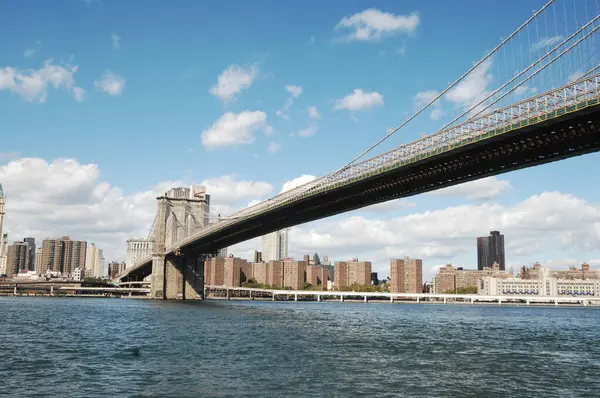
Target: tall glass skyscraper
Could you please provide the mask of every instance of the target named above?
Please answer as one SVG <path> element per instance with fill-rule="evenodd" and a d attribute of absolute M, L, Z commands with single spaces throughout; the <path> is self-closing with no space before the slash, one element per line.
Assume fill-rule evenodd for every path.
<path fill-rule="evenodd" d="M 478 270 L 482 270 L 487 267 L 491 267 L 494 262 L 498 263 L 500 270 L 505 270 L 505 258 L 504 235 L 501 235 L 499 231 L 491 231 L 489 237 L 477 237 L 477 248 Z"/>

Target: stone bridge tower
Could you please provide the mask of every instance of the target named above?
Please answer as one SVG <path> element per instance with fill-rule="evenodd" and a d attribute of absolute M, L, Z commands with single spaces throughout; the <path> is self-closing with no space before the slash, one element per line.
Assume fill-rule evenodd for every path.
<path fill-rule="evenodd" d="M 152 299 L 184 299 L 203 298 L 204 278 L 204 263 L 202 255 L 191 253 L 177 253 L 166 255 L 166 249 L 172 245 L 208 226 L 210 203 L 210 195 L 206 194 L 205 186 L 193 185 L 189 188 L 174 188 L 170 190 L 163 196 L 157 198 L 157 211 L 154 235 L 155 240 L 152 264 L 152 274 L 151 295 Z"/>

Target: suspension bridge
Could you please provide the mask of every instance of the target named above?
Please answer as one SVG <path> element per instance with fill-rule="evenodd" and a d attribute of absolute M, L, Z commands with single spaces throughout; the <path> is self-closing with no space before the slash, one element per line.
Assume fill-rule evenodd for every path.
<path fill-rule="evenodd" d="M 596 34 L 600 26 L 600 9 L 596 0 L 551 0 L 473 65 L 468 71 L 442 91 L 431 91 L 428 100 L 411 116 L 368 149 L 334 172 L 211 223 L 197 221 L 210 218 L 204 211 L 205 202 L 200 199 L 181 200 L 159 197 L 157 215 L 150 234 L 154 241 L 154 253 L 131 266 L 119 277 L 124 281 L 140 280 L 152 273 L 151 297 L 168 299 L 197 297 L 203 290 L 203 261 L 220 249 L 278 230 L 382 202 L 414 195 L 486 177 L 589 153 L 600 151 L 600 76 Z M 449 117 L 435 133 L 370 158 L 365 157 L 413 121 L 433 110 L 443 111 Z"/>

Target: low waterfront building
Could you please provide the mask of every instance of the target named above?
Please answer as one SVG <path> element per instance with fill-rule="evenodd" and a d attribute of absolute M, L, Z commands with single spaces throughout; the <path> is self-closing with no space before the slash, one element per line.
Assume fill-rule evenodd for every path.
<path fill-rule="evenodd" d="M 597 280 L 600 279 L 598 269 L 590 269 L 589 264 L 584 262 L 578 270 L 574 266 L 570 266 L 568 270 L 550 270 L 550 276 L 558 279 L 573 280 L 575 279 L 580 280 L 593 279 Z M 522 267 L 517 277 L 521 279 L 531 279 L 535 280 L 540 279 L 540 272 L 543 267 L 541 266 L 539 262 L 535 262 L 532 267 Z"/>
<path fill-rule="evenodd" d="M 492 276 L 500 278 L 507 278 L 511 275 L 500 269 L 498 264 L 494 263 L 491 267 L 487 267 L 481 270 L 466 270 L 461 267 L 455 268 L 451 264 L 441 267 L 434 279 L 433 283 L 434 293 L 450 293 L 465 292 L 471 289 L 474 294 L 477 290 L 479 280 L 483 277 L 488 276 Z"/>
<path fill-rule="evenodd" d="M 85 270 L 82 269 L 78 267 L 72 271 L 72 279 L 76 281 L 81 281 L 84 279 L 85 275 Z"/>
<path fill-rule="evenodd" d="M 596 297 L 600 296 L 600 279 L 558 279 L 555 275 L 561 277 L 565 275 L 564 273 L 557 273 L 546 267 L 542 267 L 537 264 L 536 271 L 537 279 L 509 278 L 500 278 L 492 276 L 487 276 L 482 278 L 478 286 L 478 294 L 483 295 L 506 296 L 559 296 L 569 296 Z"/>

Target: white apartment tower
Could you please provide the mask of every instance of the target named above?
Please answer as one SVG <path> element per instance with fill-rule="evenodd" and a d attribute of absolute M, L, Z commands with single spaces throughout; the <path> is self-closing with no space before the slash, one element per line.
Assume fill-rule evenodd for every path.
<path fill-rule="evenodd" d="M 262 259 L 265 262 L 281 260 L 288 257 L 288 229 L 284 229 L 263 236 L 261 237 Z"/>
<path fill-rule="evenodd" d="M 104 277 L 108 275 L 108 273 L 105 269 L 105 260 L 103 256 L 103 251 L 97 248 L 94 243 L 88 245 L 86 254 L 85 273 L 86 275 L 90 275 L 94 277 Z"/>
<path fill-rule="evenodd" d="M 5 198 L 2 187 L 2 184 L 0 184 L 0 275 L 6 274 L 8 242 L 3 230 L 5 214 Z"/>

